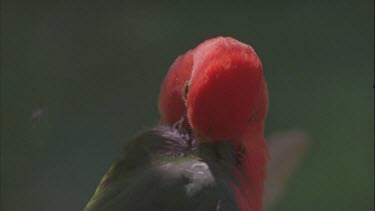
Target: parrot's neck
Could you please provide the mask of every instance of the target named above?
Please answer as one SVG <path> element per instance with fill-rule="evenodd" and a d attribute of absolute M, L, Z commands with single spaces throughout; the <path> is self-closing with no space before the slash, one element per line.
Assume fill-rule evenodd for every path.
<path fill-rule="evenodd" d="M 203 159 L 211 161 L 215 161 L 216 163 L 220 163 L 232 165 L 235 163 L 235 155 L 233 152 L 233 147 L 230 143 L 222 141 L 223 142 L 209 143 L 203 143 L 199 144 L 199 150 L 198 155 Z"/>
<path fill-rule="evenodd" d="M 237 177 L 239 178 L 241 190 L 237 190 L 236 192 L 239 206 L 241 211 L 262 211 L 262 198 L 264 182 L 266 175 L 266 163 L 268 159 L 268 151 L 263 132 L 263 125 L 256 127 L 249 127 L 245 132 L 240 138 L 237 143 L 237 151 L 240 157 L 239 159 L 241 164 L 235 172 Z"/>
<path fill-rule="evenodd" d="M 268 153 L 266 143 L 263 134 L 263 129 L 258 127 L 256 131 L 254 128 L 249 128 L 240 139 L 232 142 L 225 141 L 213 143 L 200 143 L 198 148 L 199 150 L 198 154 L 204 161 L 208 163 L 215 175 L 220 174 L 220 178 L 225 178 L 225 179 L 235 191 L 238 206 L 241 211 L 262 211 L 262 203 L 263 185 L 266 174 L 266 163 L 268 159 Z M 217 172 L 215 169 L 221 170 Z"/>

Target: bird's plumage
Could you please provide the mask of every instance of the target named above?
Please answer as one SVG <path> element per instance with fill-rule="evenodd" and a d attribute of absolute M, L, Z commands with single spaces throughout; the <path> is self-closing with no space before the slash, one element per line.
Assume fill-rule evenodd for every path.
<path fill-rule="evenodd" d="M 262 207 L 262 198 L 268 152 L 264 136 L 264 123 L 267 115 L 268 97 L 261 61 L 252 47 L 229 37 L 218 37 L 206 41 L 179 57 L 171 67 L 162 85 L 159 100 L 159 109 L 162 117 L 159 126 L 140 135 L 127 143 L 123 159 L 113 165 L 101 183 L 85 211 L 111 210 L 115 211 L 130 210 L 223 210 L 260 211 Z"/>
<path fill-rule="evenodd" d="M 132 210 L 136 211 L 157 210 L 178 210 L 195 211 L 218 210 L 238 210 L 235 197 L 235 193 L 228 181 L 236 182 L 232 169 L 235 164 L 236 160 L 230 145 L 224 142 L 212 144 L 202 144 L 198 146 L 193 144 L 194 139 L 192 135 L 182 129 L 166 126 L 160 126 L 144 132 L 128 142 L 125 148 L 124 157 L 111 167 L 100 183 L 94 195 L 88 204 L 84 211 L 119 211 Z"/>

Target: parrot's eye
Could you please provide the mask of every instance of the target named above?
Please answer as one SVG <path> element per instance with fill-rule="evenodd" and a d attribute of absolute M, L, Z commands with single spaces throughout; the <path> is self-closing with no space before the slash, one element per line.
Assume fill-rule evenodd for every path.
<path fill-rule="evenodd" d="M 257 113 L 258 112 L 254 112 L 249 119 L 248 122 L 251 122 L 255 117 Z"/>
<path fill-rule="evenodd" d="M 185 100 L 187 100 L 187 96 L 189 89 L 190 83 L 189 79 L 185 84 L 183 90 L 183 96 Z"/>

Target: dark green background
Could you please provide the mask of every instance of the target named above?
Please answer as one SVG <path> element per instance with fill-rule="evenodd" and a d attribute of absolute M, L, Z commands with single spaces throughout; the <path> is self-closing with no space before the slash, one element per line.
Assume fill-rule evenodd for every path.
<path fill-rule="evenodd" d="M 220 35 L 231 36 L 251 45 L 255 48 L 262 60 L 270 91 L 270 111 L 266 132 L 299 127 L 309 132 L 314 141 L 308 157 L 292 178 L 284 199 L 275 210 L 301 211 L 333 210 L 337 211 L 374 210 L 374 124 L 373 59 L 374 53 L 373 0 L 303 1 L 250 1 L 244 2 L 216 1 L 212 4 L 199 1 L 172 2 L 84 1 L 34 1 L 2 0 L 2 52 L 1 93 L 2 97 L 1 118 L 2 130 L 1 161 L 2 209 L 8 211 L 51 211 L 82 210 L 110 163 L 117 158 L 125 141 L 141 129 L 153 126 L 158 120 L 157 101 L 160 84 L 169 67 L 176 57 L 206 39 Z"/>

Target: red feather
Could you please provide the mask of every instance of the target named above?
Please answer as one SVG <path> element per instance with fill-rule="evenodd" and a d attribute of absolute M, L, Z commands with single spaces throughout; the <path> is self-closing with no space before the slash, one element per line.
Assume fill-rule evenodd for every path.
<path fill-rule="evenodd" d="M 162 85 L 159 101 L 159 109 L 162 115 L 161 123 L 171 125 L 183 118 L 190 121 L 183 124 L 198 132 L 203 141 L 219 141 L 226 140 L 231 142 L 239 155 L 241 165 L 233 166 L 233 170 L 240 183 L 228 181 L 236 193 L 238 207 L 243 211 L 261 211 L 262 205 L 263 184 L 266 176 L 266 165 L 268 158 L 268 151 L 264 136 L 264 123 L 267 115 L 268 105 L 268 93 L 266 83 L 263 77 L 262 65 L 256 53 L 251 47 L 231 38 L 218 37 L 204 42 L 194 49 L 179 57 L 171 67 Z M 184 87 L 187 81 L 191 81 L 186 102 L 183 95 Z"/>

